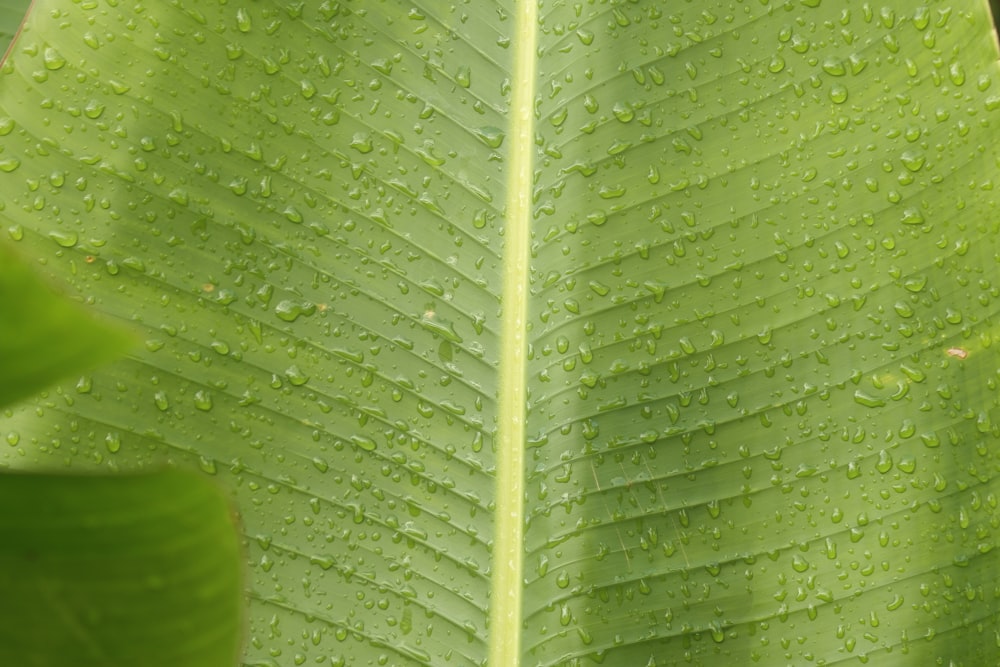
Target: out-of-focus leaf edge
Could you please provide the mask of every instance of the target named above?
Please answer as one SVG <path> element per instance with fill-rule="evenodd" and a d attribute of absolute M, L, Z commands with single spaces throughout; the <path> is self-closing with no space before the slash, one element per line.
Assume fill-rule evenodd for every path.
<path fill-rule="evenodd" d="M 46 666 L 65 665 L 115 667 L 129 665 L 211 667 L 237 664 L 243 636 L 243 555 L 230 501 L 218 484 L 196 473 L 168 469 L 150 473 L 119 475 L 67 475 L 55 473 L 0 473 L 0 503 L 20 508 L 0 517 L 0 614 L 0 664 Z"/>
<path fill-rule="evenodd" d="M 135 340 L 125 329 L 101 322 L 68 299 L 52 289 L 22 260 L 7 245 L 0 245 L 0 408 L 29 396 L 61 378 L 81 372 L 122 355 Z"/>
<path fill-rule="evenodd" d="M 6 60 L 10 47 L 23 24 L 25 19 L 33 4 L 33 0 L 0 0 L 0 51 L 3 55 L 0 59 L 0 64 Z"/>

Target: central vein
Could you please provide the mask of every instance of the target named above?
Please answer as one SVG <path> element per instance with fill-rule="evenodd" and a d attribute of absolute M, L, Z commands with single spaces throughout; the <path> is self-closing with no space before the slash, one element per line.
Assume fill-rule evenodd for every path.
<path fill-rule="evenodd" d="M 498 667 L 511 667 L 520 664 L 523 570 L 525 421 L 526 417 L 526 375 L 529 253 L 534 135 L 534 87 L 536 75 L 537 5 L 533 0 L 517 3 L 514 37 L 515 46 L 512 107 L 509 117 L 509 158 L 504 235 L 503 283 L 501 308 L 502 328 L 498 397 L 499 403 L 496 446 L 497 472 L 495 530 L 493 546 L 489 639 L 489 664 Z"/>

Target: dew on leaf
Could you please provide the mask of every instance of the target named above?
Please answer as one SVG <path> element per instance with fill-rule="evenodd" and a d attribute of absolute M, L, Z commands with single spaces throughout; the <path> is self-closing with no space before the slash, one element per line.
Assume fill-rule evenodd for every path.
<path fill-rule="evenodd" d="M 46 47 L 43 53 L 43 59 L 45 68 L 49 70 L 58 70 L 65 66 L 67 63 L 66 59 L 54 48 L 50 47 Z"/>
<path fill-rule="evenodd" d="M 925 165 L 925 157 L 923 154 L 907 151 L 901 157 L 901 161 L 906 169 L 912 172 L 917 172 Z"/>
<path fill-rule="evenodd" d="M 236 21 L 238 30 L 243 33 L 249 33 L 252 28 L 252 20 L 248 11 L 244 8 L 239 8 L 237 11 Z"/>
<path fill-rule="evenodd" d="M 823 71 L 832 76 L 837 76 L 837 77 L 846 75 L 847 70 L 843 62 L 836 58 L 830 57 L 825 59 L 822 65 Z"/>
<path fill-rule="evenodd" d="M 189 203 L 189 196 L 186 190 L 182 188 L 176 188 L 169 193 L 168 196 L 172 201 L 181 206 L 187 206 Z"/>
<path fill-rule="evenodd" d="M 419 321 L 421 325 L 427 330 L 433 333 L 440 335 L 452 343 L 462 343 L 462 339 L 454 329 L 452 323 L 441 318 L 432 312 L 430 315 L 426 314 L 421 317 Z"/>
<path fill-rule="evenodd" d="M 316 305 L 310 302 L 300 302 L 289 300 L 282 300 L 276 306 L 274 310 L 277 317 L 282 320 L 288 322 L 292 322 L 296 320 L 301 316 L 312 316 L 316 311 Z"/>
<path fill-rule="evenodd" d="M 356 150 L 360 153 L 365 154 L 372 152 L 374 147 L 373 144 L 372 135 L 367 132 L 358 132 L 353 135 L 350 145 L 350 147 Z"/>
<path fill-rule="evenodd" d="M 197 409 L 203 411 L 210 411 L 213 407 L 213 400 L 211 394 L 204 390 L 198 390 L 194 396 L 194 404 Z"/>
<path fill-rule="evenodd" d="M 885 449 L 881 449 L 878 455 L 878 460 L 875 467 L 881 473 L 885 474 L 893 467 L 893 459 L 890 452 Z"/>
<path fill-rule="evenodd" d="M 594 211 L 588 214 L 587 217 L 588 222 L 596 226 L 601 226 L 607 222 L 607 214 L 603 211 L 597 210 L 599 211 Z"/>
<path fill-rule="evenodd" d="M 615 156 L 624 152 L 632 146 L 632 142 L 621 140 L 615 140 L 607 150 L 607 154 L 611 156 Z"/>
<path fill-rule="evenodd" d="M 204 472 L 211 475 L 217 474 L 217 466 L 214 459 L 203 455 L 204 456 L 199 456 L 199 468 Z"/>
<path fill-rule="evenodd" d="M 359 434 L 355 434 L 350 437 L 352 442 L 364 451 L 374 451 L 377 447 L 375 440 L 365 435 Z"/>
<path fill-rule="evenodd" d="M 610 287 L 596 280 L 592 280 L 589 282 L 589 286 L 592 291 L 600 296 L 605 296 L 610 293 Z"/>
<path fill-rule="evenodd" d="M 474 135 L 484 143 L 491 148 L 500 148 L 505 138 L 505 134 L 503 130 L 494 126 L 483 126 L 473 130 Z"/>
<path fill-rule="evenodd" d="M 860 390 L 856 390 L 854 393 L 854 401 L 857 403 L 866 407 L 882 407 L 886 405 L 885 400 L 871 396 Z"/>
<path fill-rule="evenodd" d="M 922 291 L 927 283 L 927 276 L 919 275 L 908 277 L 904 282 L 904 287 L 907 291 L 915 293 Z"/>
<path fill-rule="evenodd" d="M 99 118 L 104 112 L 106 108 L 104 104 L 96 100 L 91 100 L 84 106 L 84 115 L 88 118 L 93 120 Z"/>
<path fill-rule="evenodd" d="M 297 365 L 293 364 L 285 370 L 285 375 L 293 386 L 300 386 L 305 384 L 310 377 L 302 371 Z"/>
<path fill-rule="evenodd" d="M 957 86 L 960 86 L 964 84 L 966 80 L 966 76 L 965 71 L 961 64 L 956 62 L 951 64 L 949 67 L 949 77 L 953 84 Z"/>
<path fill-rule="evenodd" d="M 631 105 L 623 102 L 617 102 L 613 107 L 613 113 L 618 120 L 623 123 L 627 123 L 633 120 L 635 116 L 635 111 Z"/>

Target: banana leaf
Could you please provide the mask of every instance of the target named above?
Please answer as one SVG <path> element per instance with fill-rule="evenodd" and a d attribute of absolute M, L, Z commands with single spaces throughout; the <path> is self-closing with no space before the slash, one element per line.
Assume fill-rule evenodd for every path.
<path fill-rule="evenodd" d="M 998 663 L 998 418 L 998 51 L 985 2 L 702 2 L 454 3 L 422 2 L 66 3 L 38 0 L 0 72 L 1 219 L 15 243 L 94 308 L 143 330 L 144 349 L 3 414 L 0 463 L 17 467 L 134 470 L 165 462 L 218 476 L 240 503 L 250 571 L 246 665 L 446 665 L 983 664 Z"/>

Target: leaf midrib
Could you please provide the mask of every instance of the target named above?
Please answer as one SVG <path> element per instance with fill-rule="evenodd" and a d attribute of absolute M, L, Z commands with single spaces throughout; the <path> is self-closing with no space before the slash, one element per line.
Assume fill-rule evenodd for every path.
<path fill-rule="evenodd" d="M 512 100 L 509 128 L 509 166 L 506 187 L 501 314 L 502 320 L 496 449 L 496 502 L 491 581 L 488 665 L 517 665 L 520 661 L 523 571 L 524 459 L 525 440 L 527 343 L 525 337 L 527 318 L 529 238 L 531 214 L 532 158 L 534 127 L 533 104 L 536 70 L 537 9 L 534 2 L 519 5 L 514 24 L 515 45 Z"/>

